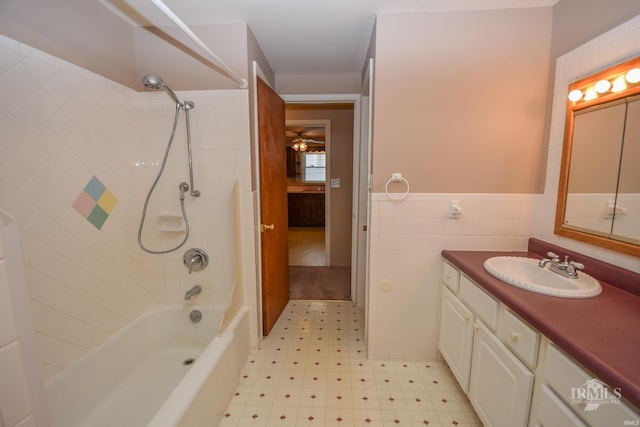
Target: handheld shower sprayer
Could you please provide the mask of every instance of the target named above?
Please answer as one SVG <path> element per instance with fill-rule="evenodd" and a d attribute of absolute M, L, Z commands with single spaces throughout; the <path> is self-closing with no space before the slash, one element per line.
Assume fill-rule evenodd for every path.
<path fill-rule="evenodd" d="M 166 85 L 164 81 L 159 77 L 153 74 L 149 74 L 144 77 L 142 81 L 144 86 L 148 88 L 156 90 L 163 89 L 172 99 L 177 105 L 182 106 L 182 104 L 177 97 L 170 87 Z"/>
<path fill-rule="evenodd" d="M 175 114 L 171 133 L 159 171 L 148 193 L 144 203 L 142 215 L 138 232 L 138 243 L 141 249 L 148 253 L 157 254 L 165 254 L 176 250 L 183 246 L 189 237 L 189 224 L 184 205 L 185 193 L 191 190 L 190 195 L 196 198 L 200 196 L 200 192 L 194 189 L 193 176 L 192 149 L 190 135 L 189 110 L 195 107 L 193 101 L 185 101 L 181 103 L 174 92 L 168 87 L 160 77 L 152 74 L 148 74 L 143 78 L 142 82 L 144 86 L 155 90 L 162 89 L 167 93 L 176 104 Z M 185 235 L 183 239 L 176 247 L 165 250 L 151 250 L 145 247 L 142 241 L 142 232 L 147 212 L 148 204 L 151 196 L 164 170 L 173 140 L 175 135 L 176 128 L 181 108 L 185 113 L 188 159 L 190 186 L 185 182 L 179 183 L 180 196 L 179 196 L 182 213 L 185 225 Z"/>

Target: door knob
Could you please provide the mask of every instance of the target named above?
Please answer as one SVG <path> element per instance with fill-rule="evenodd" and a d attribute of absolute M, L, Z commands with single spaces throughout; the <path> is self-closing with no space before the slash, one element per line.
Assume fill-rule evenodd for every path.
<path fill-rule="evenodd" d="M 275 229 L 275 225 L 273 224 L 261 224 L 260 227 L 260 231 L 263 232 L 268 231 L 272 231 Z"/>

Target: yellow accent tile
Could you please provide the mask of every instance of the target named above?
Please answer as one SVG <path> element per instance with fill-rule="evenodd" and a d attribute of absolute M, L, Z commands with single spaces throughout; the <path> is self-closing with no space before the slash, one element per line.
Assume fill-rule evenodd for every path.
<path fill-rule="evenodd" d="M 102 209 L 108 213 L 111 213 L 117 202 L 117 198 L 107 189 L 106 189 L 103 194 L 100 198 L 97 203 Z"/>

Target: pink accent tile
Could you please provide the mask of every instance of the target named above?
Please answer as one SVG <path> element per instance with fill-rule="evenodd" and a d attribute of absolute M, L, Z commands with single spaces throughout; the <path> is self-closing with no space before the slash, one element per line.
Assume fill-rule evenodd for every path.
<path fill-rule="evenodd" d="M 82 191 L 75 200 L 72 205 L 75 210 L 79 212 L 82 216 L 86 218 L 91 212 L 95 206 L 96 202 L 84 191 Z"/>

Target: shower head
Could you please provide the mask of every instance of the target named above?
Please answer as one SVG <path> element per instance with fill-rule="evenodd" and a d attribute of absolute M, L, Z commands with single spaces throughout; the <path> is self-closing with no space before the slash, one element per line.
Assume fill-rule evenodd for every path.
<path fill-rule="evenodd" d="M 161 78 L 155 75 L 149 74 L 143 77 L 142 83 L 146 87 L 157 90 L 160 89 L 164 89 L 176 104 L 181 105 L 181 104 L 174 92 L 167 86 Z"/>

